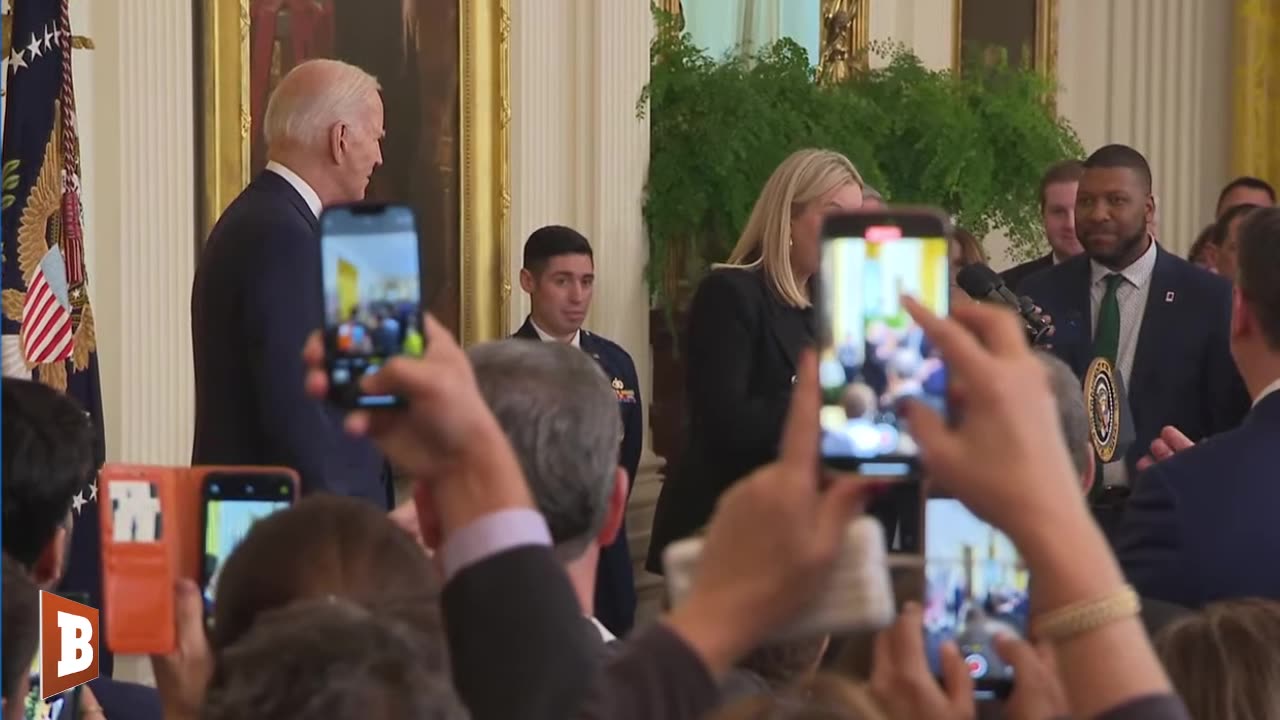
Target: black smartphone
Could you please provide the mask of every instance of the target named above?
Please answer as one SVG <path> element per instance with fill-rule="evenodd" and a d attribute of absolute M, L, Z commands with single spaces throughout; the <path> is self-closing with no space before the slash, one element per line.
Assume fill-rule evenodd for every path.
<path fill-rule="evenodd" d="M 361 203 L 327 207 L 319 218 L 325 317 L 324 333 L 330 400 L 343 408 L 387 408 L 401 404 L 400 399 L 387 395 L 366 395 L 359 389 L 362 377 L 375 373 L 391 357 L 402 354 L 419 356 L 424 352 L 426 340 L 422 322 L 423 301 L 419 236 L 414 211 L 408 205 Z"/>
<path fill-rule="evenodd" d="M 290 476 L 259 473 L 214 472 L 206 476 L 202 490 L 201 567 L 200 582 L 206 621 L 211 622 L 216 594 L 216 587 L 220 571 L 227 558 L 235 549 L 256 521 L 273 513 L 291 506 L 295 499 L 295 486 Z"/>
<path fill-rule="evenodd" d="M 820 312 L 820 379 L 823 395 L 821 415 L 823 461 L 829 466 L 875 476 L 910 476 L 918 469 L 918 449 L 901 418 L 900 404 L 911 397 L 947 413 L 946 369 L 939 355 L 903 307 L 901 296 L 910 295 L 941 316 L 947 314 L 949 305 L 949 250 L 950 224 L 945 215 L 932 209 L 904 209 L 831 215 L 824 222 L 819 278 L 815 286 Z"/>
<path fill-rule="evenodd" d="M 994 647 L 995 637 L 1001 633 L 1025 638 L 1029 616 L 1029 573 L 1014 544 L 1003 533 L 974 515 L 959 500 L 934 494 L 925 500 L 925 586 L 923 602 L 926 655 L 935 676 L 941 677 L 940 646 L 949 639 L 957 644 L 980 696 L 1005 697 L 1010 692 L 1014 678 L 1013 668 L 1001 660 Z"/>
<path fill-rule="evenodd" d="M 41 699 L 41 657 L 39 649 L 33 658 L 29 676 L 29 689 L 24 701 L 23 716 L 24 720 L 77 720 L 80 716 L 79 708 L 82 685 L 51 696 L 46 699 Z M 57 595 L 81 604 L 88 604 L 89 600 L 87 594 L 71 592 L 58 592 Z"/>

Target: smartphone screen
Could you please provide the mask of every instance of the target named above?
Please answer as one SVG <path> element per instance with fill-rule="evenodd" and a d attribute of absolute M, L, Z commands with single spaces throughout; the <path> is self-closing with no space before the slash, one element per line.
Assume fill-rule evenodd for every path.
<path fill-rule="evenodd" d="M 917 463 L 918 449 L 903 420 L 899 405 L 907 399 L 916 399 L 946 413 L 946 370 L 940 357 L 905 310 L 900 298 L 910 295 L 939 315 L 947 314 L 949 297 L 948 244 L 943 223 L 932 217 L 901 218 L 852 215 L 828 220 L 821 258 L 821 298 L 826 334 L 820 358 L 820 380 L 824 397 L 821 416 L 823 460 L 829 465 L 880 476 L 909 475 Z"/>
<path fill-rule="evenodd" d="M 201 587 L 206 617 L 211 619 L 215 603 L 217 583 L 222 566 L 257 520 L 290 506 L 294 499 L 294 486 L 290 477 L 261 474 L 218 474 L 209 475 L 204 481 L 202 514 L 203 526 L 202 544 Z"/>
<path fill-rule="evenodd" d="M 401 354 L 422 355 L 425 343 L 421 320 L 422 300 L 419 239 L 413 210 L 403 205 L 360 204 L 328 207 L 321 216 L 321 251 L 323 267 L 326 355 L 331 400 L 343 407 L 385 407 L 399 404 L 397 397 L 364 395 L 358 388 L 363 375 L 375 373 L 390 357 Z"/>
<path fill-rule="evenodd" d="M 956 642 L 979 691 L 1007 692 L 1013 680 L 1013 669 L 1001 660 L 994 648 L 994 637 L 1003 633 L 1025 638 L 1029 612 L 1029 576 L 1024 563 L 1012 542 L 1001 532 L 975 516 L 960 501 L 950 498 L 931 497 L 925 501 L 925 581 L 924 618 L 926 654 L 935 675 L 941 677 L 940 646 L 946 639 Z"/>

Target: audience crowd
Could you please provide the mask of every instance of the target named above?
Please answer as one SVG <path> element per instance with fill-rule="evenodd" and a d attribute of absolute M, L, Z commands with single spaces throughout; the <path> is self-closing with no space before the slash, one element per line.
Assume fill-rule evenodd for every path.
<path fill-rule="evenodd" d="M 365 392 L 403 397 L 403 409 L 349 412 L 344 432 L 368 440 L 412 485 L 412 499 L 389 514 L 364 498 L 316 491 L 254 525 L 220 570 L 217 604 L 207 627 L 199 588 L 189 579 L 174 587 L 177 649 L 152 659 L 156 691 L 102 678 L 85 686 L 77 716 L 179 720 L 584 719 L 862 720 L 1103 718 L 1107 720 L 1260 720 L 1280 715 L 1280 576 L 1264 560 L 1280 541 L 1271 513 L 1280 496 L 1270 478 L 1280 420 L 1280 322 L 1280 210 L 1267 183 L 1245 177 L 1224 188 L 1214 222 L 1183 261 L 1154 239 L 1150 168 L 1106 147 L 1093 157 L 1051 168 L 1040 191 L 1051 252 L 1009 285 L 1043 291 L 1053 280 L 1102 262 L 1115 272 L 1096 279 L 1099 334 L 1122 274 L 1145 292 L 1147 310 L 1174 297 L 1159 284 L 1168 267 L 1192 274 L 1206 301 L 1231 304 L 1204 310 L 1234 364 L 1216 387 L 1245 386 L 1253 409 L 1199 433 L 1160 419 L 1153 439 L 1143 438 L 1132 469 L 1097 463 L 1077 359 L 1069 353 L 1073 318 L 1058 312 L 1053 347 L 1034 350 L 1014 312 L 958 297 L 945 317 L 903 298 L 917 335 L 891 332 L 837 352 L 835 366 L 821 366 L 813 347 L 800 348 L 781 398 L 776 447 L 754 448 L 765 458 L 719 492 L 689 593 L 657 618 L 620 637 L 596 617 L 599 559 L 621 533 L 632 480 L 619 455 L 626 392 L 579 343 L 507 339 L 463 349 L 435 318 L 426 315 L 424 352 L 395 356 L 362 382 Z M 1010 538 L 1030 575 L 1029 595 L 931 609 L 900 588 L 898 617 L 876 633 L 777 640 L 777 632 L 809 611 L 831 581 L 849 525 L 888 489 L 886 480 L 829 472 L 821 462 L 824 373 L 860 378 L 840 400 L 850 422 L 878 422 L 886 407 L 905 420 L 931 489 L 954 498 Z M 44 385 L 7 378 L 3 384 L 3 691 L 5 720 L 25 717 L 39 629 L 37 590 L 57 587 L 74 529 L 71 506 L 94 478 L 92 423 L 72 399 Z M 792 267 L 786 286 L 806 303 L 797 247 L 815 239 L 823 209 L 884 203 L 843 159 L 838 183 L 814 192 L 803 165 L 761 195 L 759 244 L 740 259 L 766 276 Z M 928 647 L 925 623 L 960 614 L 994 623 L 996 651 L 1016 677 L 1008 698 L 983 698 L 956 641 Z M 297 385 L 319 403 L 328 395 L 322 330 L 318 326 L 299 353 Z M 954 245 L 953 270 L 985 259 L 976 240 L 962 233 Z M 950 411 L 920 399 L 946 363 Z M 1124 357 L 1137 332 L 1114 351 L 1123 377 L 1141 375 L 1149 356 Z M 403 345 L 405 322 L 372 309 L 392 345 Z M 1098 512 L 1119 495 L 1127 498 L 1115 533 Z M 1143 390 L 1176 397 L 1209 385 L 1190 384 Z M 1134 280 L 1127 266 L 1145 256 L 1155 269 Z M 1189 340 L 1170 347 L 1199 355 L 1210 352 Z M 1134 396 L 1136 417 L 1160 407 Z M 999 631 L 1027 620 L 1028 636 Z M 936 678 L 927 658 L 936 651 L 942 675 Z M 1192 362 L 1171 354 L 1160 363 Z"/>

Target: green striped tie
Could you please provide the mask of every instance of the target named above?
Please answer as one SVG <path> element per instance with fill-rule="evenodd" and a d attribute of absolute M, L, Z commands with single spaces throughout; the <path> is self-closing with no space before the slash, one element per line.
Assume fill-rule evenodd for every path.
<path fill-rule="evenodd" d="M 1119 274 L 1113 273 L 1105 276 L 1106 288 L 1099 307 L 1097 326 L 1094 338 L 1094 356 L 1107 358 L 1115 369 L 1117 363 L 1119 338 L 1121 321 L 1117 290 L 1124 277 Z"/>

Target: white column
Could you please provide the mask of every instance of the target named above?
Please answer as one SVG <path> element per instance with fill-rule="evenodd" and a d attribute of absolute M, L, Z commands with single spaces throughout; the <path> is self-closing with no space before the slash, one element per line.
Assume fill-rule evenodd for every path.
<path fill-rule="evenodd" d="M 649 45 L 653 30 L 650 3 L 639 0 L 600 3 L 596 0 L 512 0 L 513 32 L 511 53 L 512 103 L 512 277 L 517 279 L 524 240 L 536 228 L 553 222 L 578 228 L 593 243 L 597 276 L 595 296 L 587 327 L 625 347 L 635 361 L 646 406 L 645 448 L 628 512 L 628 526 L 637 563 L 645 554 L 662 461 L 651 450 L 647 405 L 652 396 L 652 354 L 649 340 L 648 291 L 643 277 L 648 255 L 641 210 L 649 153 L 649 123 L 637 117 L 636 103 L 649 77 Z M 660 603 L 661 583 L 637 570 L 644 606 L 652 609 Z M 516 288 L 510 305 L 513 325 L 521 322 L 528 311 L 528 299 Z"/>
<path fill-rule="evenodd" d="M 1142 152 L 1151 162 L 1159 205 L 1159 235 L 1166 248 L 1183 255 L 1204 225 L 1212 220 L 1217 194 L 1228 179 L 1231 104 L 1230 47 L 1232 4 L 1218 0 L 1064 0 L 1060 1 L 1059 64 L 1059 108 L 1079 132 L 1086 154 L 1109 142 L 1127 143 Z"/>
<path fill-rule="evenodd" d="M 189 464 L 194 412 L 189 316 L 189 301 L 195 254 L 192 4 L 165 0 L 100 0 L 72 3 L 74 31 L 92 37 L 97 49 L 77 52 L 74 59 L 79 110 L 86 220 L 86 256 L 98 341 L 108 460 L 163 464 Z M 116 677 L 148 681 L 151 672 L 145 658 L 117 658 Z"/>

